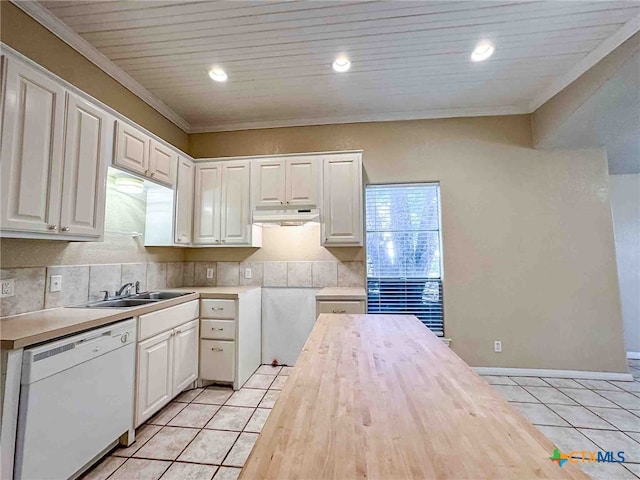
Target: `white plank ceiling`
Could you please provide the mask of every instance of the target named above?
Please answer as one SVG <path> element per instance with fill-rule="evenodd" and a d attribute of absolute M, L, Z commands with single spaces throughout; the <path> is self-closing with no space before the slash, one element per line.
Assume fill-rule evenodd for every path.
<path fill-rule="evenodd" d="M 639 1 L 440 1 L 396 1 L 275 1 L 271 2 L 227 1 L 158 2 L 146 1 L 40 1 L 42 5 L 190 124 L 192 131 L 211 131 L 288 125 L 529 112 L 542 93 L 640 13 Z M 475 63 L 468 60 L 476 42 L 487 38 L 496 44 L 496 53 L 486 62 Z M 338 54 L 346 54 L 353 63 L 350 72 L 340 74 L 331 70 L 331 63 Z M 207 73 L 213 65 L 223 67 L 230 77 L 226 83 L 212 82 Z"/>

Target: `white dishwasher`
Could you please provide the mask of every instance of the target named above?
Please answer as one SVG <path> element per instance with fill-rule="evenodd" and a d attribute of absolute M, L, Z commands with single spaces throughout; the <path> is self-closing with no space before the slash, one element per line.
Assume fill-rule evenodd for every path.
<path fill-rule="evenodd" d="M 21 480 L 67 479 L 74 476 L 133 426 L 136 322 L 132 319 L 24 350 L 19 410 L 14 478 Z"/>

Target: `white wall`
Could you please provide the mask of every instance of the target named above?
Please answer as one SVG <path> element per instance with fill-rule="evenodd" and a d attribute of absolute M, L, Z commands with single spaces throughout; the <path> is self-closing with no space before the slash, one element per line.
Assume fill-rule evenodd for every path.
<path fill-rule="evenodd" d="M 610 175 L 610 197 L 613 217 L 617 260 L 624 330 L 625 345 L 627 352 L 640 352 L 640 174 Z"/>

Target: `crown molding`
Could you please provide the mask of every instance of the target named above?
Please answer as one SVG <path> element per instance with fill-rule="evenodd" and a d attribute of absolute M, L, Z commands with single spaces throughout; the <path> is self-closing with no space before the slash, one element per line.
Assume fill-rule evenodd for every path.
<path fill-rule="evenodd" d="M 276 128 L 291 127 L 312 126 L 336 124 L 379 122 L 452 118 L 529 114 L 528 108 L 516 106 L 507 106 L 505 107 L 459 108 L 441 109 L 433 109 L 422 111 L 392 112 L 358 115 L 315 117 L 304 118 L 230 123 L 221 124 L 215 123 L 191 124 L 191 133 L 201 133 Z"/>
<path fill-rule="evenodd" d="M 58 37 L 125 87 L 185 132 L 190 133 L 190 124 L 137 81 L 130 76 L 103 54 L 71 29 L 37 1 L 29 0 L 10 0 L 14 4 Z"/>
<path fill-rule="evenodd" d="M 571 69 L 565 74 L 559 77 L 555 80 L 535 97 L 529 105 L 529 112 L 532 113 L 549 100 L 572 83 L 588 70 L 609 54 L 624 42 L 640 30 L 640 14 L 627 22 L 618 30 L 587 55 Z"/>

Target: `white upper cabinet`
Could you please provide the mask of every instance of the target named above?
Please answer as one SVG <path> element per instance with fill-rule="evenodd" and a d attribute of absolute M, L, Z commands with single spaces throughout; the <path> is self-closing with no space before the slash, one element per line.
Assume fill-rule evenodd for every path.
<path fill-rule="evenodd" d="M 176 164 L 178 155 L 170 148 L 164 144 L 154 139 L 134 126 L 122 121 L 117 121 L 116 146 L 113 161 L 114 165 L 139 174 L 166 185 L 173 186 L 174 182 Z"/>
<path fill-rule="evenodd" d="M 176 189 L 175 222 L 175 230 L 174 241 L 178 244 L 190 244 L 192 241 L 192 228 L 194 212 L 194 194 L 195 164 L 190 160 L 183 157 L 179 157 L 178 161 Z"/>
<path fill-rule="evenodd" d="M 30 238 L 47 238 L 69 240 L 89 240 L 102 238 L 104 223 L 106 169 L 112 146 L 113 118 L 91 102 L 66 90 L 60 83 L 21 61 L 7 58 L 6 83 L 2 132 L 2 189 L 5 200 L 1 204 L 1 222 L 2 236 Z"/>
<path fill-rule="evenodd" d="M 251 230 L 250 189 L 250 161 L 236 161 L 222 162 L 222 201 L 221 224 L 221 242 L 226 245 L 246 245 L 250 243 Z"/>
<path fill-rule="evenodd" d="M 177 161 L 177 154 L 161 143 L 151 138 L 150 144 L 149 165 L 149 176 L 155 180 L 173 186 L 174 171 Z"/>
<path fill-rule="evenodd" d="M 222 172 L 222 164 L 218 162 L 206 163 L 196 164 L 195 171 L 194 227 L 193 243 L 214 245 L 220 243 L 221 194 Z"/>
<path fill-rule="evenodd" d="M 318 193 L 320 184 L 319 171 L 320 158 L 313 156 L 299 156 L 301 157 L 272 158 L 252 161 L 252 177 L 253 207 L 259 209 L 278 209 L 292 207 L 316 208 L 318 204 Z"/>
<path fill-rule="evenodd" d="M 363 202 L 362 165 L 361 154 L 336 154 L 323 157 L 323 175 L 322 228 L 322 246 L 363 246 Z"/>
<path fill-rule="evenodd" d="M 143 175 L 147 175 L 149 168 L 149 161 L 150 137 L 134 127 L 123 121 L 117 121 L 116 146 L 113 164 Z"/>
<path fill-rule="evenodd" d="M 318 171 L 319 159 L 316 157 L 307 156 L 296 158 L 287 158 L 286 163 L 286 206 L 309 207 L 317 207 L 318 203 L 318 193 L 320 182 Z"/>
<path fill-rule="evenodd" d="M 2 130 L 1 170 L 2 176 L 1 229 L 21 232 L 58 232 L 59 225 L 63 156 L 65 99 L 65 90 L 53 80 L 27 65 L 11 60 L 7 60 L 5 81 L 4 112 Z"/>
<path fill-rule="evenodd" d="M 255 161 L 252 166 L 253 171 L 252 179 L 253 205 L 257 208 L 281 208 L 285 205 L 286 195 L 285 176 L 286 162 L 282 159 L 268 159 L 264 160 Z"/>
<path fill-rule="evenodd" d="M 99 237 L 103 234 L 105 201 L 105 180 L 108 156 L 110 152 L 110 134 L 113 122 L 106 113 L 80 97 L 70 94 L 68 98 L 66 121 L 64 167 L 60 231 L 75 235 L 83 235 Z"/>

